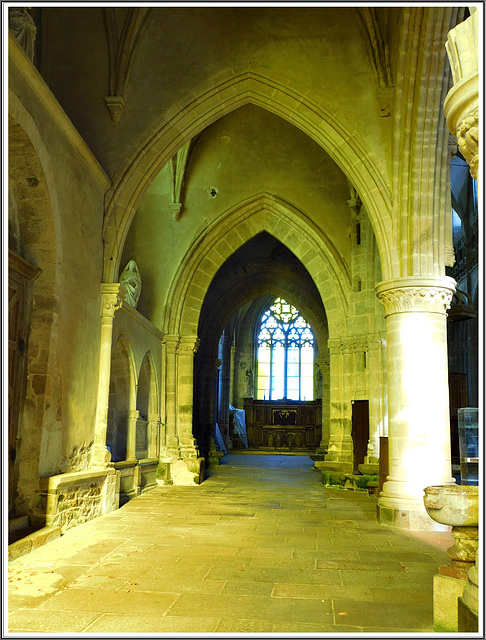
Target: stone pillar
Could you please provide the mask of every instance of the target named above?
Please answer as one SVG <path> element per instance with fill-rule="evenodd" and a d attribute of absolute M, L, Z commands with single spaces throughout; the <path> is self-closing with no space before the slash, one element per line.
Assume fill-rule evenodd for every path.
<path fill-rule="evenodd" d="M 321 440 L 319 446 L 316 451 L 316 459 L 323 459 L 328 450 L 329 434 L 329 424 L 330 414 L 329 410 L 330 406 L 329 389 L 329 384 L 330 362 L 329 357 L 325 358 L 317 358 L 315 361 L 321 375 L 322 383 L 321 397 L 322 399 L 322 413 L 321 417 L 322 427 Z"/>
<path fill-rule="evenodd" d="M 479 92 L 478 69 L 478 14 L 476 10 L 468 19 L 458 25 L 449 32 L 446 47 L 451 67 L 454 84 L 447 95 L 444 104 L 444 112 L 449 130 L 457 139 L 459 148 L 470 167 L 471 176 L 477 180 L 479 155 L 478 144 L 478 98 Z"/>
<path fill-rule="evenodd" d="M 148 450 L 147 454 L 149 458 L 157 458 L 159 453 L 160 427 L 160 415 L 156 413 L 149 413 L 147 417 L 148 419 L 147 435 L 148 439 Z"/>
<path fill-rule="evenodd" d="M 176 357 L 177 348 L 179 343 L 179 335 L 168 334 L 163 337 L 163 346 L 165 353 L 165 376 L 166 398 L 166 436 L 164 458 L 169 459 L 179 457 L 179 444 L 176 432 L 176 398 L 177 394 Z"/>
<path fill-rule="evenodd" d="M 365 461 L 368 464 L 379 464 L 379 449 L 380 436 L 387 435 L 388 431 L 385 425 L 386 415 L 386 398 L 383 365 L 384 359 L 383 354 L 385 341 L 376 336 L 369 340 L 368 349 L 368 358 L 367 369 L 368 381 L 370 430 L 367 454 Z"/>
<path fill-rule="evenodd" d="M 350 386 L 351 377 L 354 373 L 354 352 L 352 339 L 337 339 L 328 341 L 330 360 L 330 413 L 329 422 L 330 432 L 328 449 L 323 462 L 316 462 L 315 467 L 323 470 L 349 472 L 353 472 L 353 450 L 351 432 L 351 410 L 352 390 Z"/>
<path fill-rule="evenodd" d="M 194 356 L 197 350 L 199 343 L 197 336 L 181 336 L 178 348 L 177 355 L 177 434 L 179 441 L 180 452 L 182 458 L 198 458 L 199 454 L 196 441 L 193 436 L 193 387 L 194 365 Z"/>
<path fill-rule="evenodd" d="M 446 314 L 455 289 L 455 281 L 450 277 L 413 276 L 380 283 L 377 287 L 377 295 L 385 309 L 387 344 L 389 430 L 389 473 L 378 502 L 378 513 L 380 523 L 404 528 L 426 529 L 437 528 L 428 516 L 423 505 L 423 488 L 432 485 L 455 483 L 451 470 Z"/>
<path fill-rule="evenodd" d="M 137 425 L 137 421 L 139 418 L 139 411 L 133 409 L 129 411 L 128 430 L 127 439 L 126 460 L 136 460 L 136 443 Z"/>
<path fill-rule="evenodd" d="M 92 465 L 96 467 L 104 467 L 111 461 L 111 455 L 107 449 L 106 444 L 107 421 L 108 415 L 112 346 L 113 324 L 115 311 L 121 307 L 126 291 L 119 283 L 101 283 L 101 325 L 100 344 L 98 390 Z"/>
<path fill-rule="evenodd" d="M 197 413 L 199 425 L 198 440 L 198 449 L 206 456 L 213 457 L 216 452 L 215 439 L 215 426 L 216 422 L 215 409 L 216 387 L 216 373 L 221 360 L 214 358 L 202 358 L 198 357 L 195 372 L 197 379 L 197 396 L 194 401 L 197 402 Z"/>

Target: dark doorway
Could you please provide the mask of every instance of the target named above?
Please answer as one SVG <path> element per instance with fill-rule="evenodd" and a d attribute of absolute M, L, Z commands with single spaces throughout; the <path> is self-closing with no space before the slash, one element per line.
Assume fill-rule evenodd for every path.
<path fill-rule="evenodd" d="M 369 439 L 369 400 L 355 400 L 352 404 L 352 430 L 353 450 L 354 454 L 353 459 L 353 473 L 359 473 L 358 465 L 363 463 L 367 452 L 367 447 Z"/>

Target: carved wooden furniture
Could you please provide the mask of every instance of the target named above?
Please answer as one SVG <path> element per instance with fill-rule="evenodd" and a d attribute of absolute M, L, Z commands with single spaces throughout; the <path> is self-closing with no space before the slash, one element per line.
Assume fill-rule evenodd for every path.
<path fill-rule="evenodd" d="M 307 401 L 280 401 L 258 400 L 251 398 L 245 398 L 244 403 L 249 449 L 256 449 L 272 451 L 278 450 L 293 451 L 315 451 L 321 441 L 322 431 L 322 421 L 321 400 Z M 236 438 L 233 442 L 236 448 L 243 448 L 241 444 Z"/>

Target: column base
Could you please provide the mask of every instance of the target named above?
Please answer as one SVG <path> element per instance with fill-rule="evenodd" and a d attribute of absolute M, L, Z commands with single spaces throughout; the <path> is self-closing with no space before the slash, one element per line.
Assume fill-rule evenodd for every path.
<path fill-rule="evenodd" d="M 320 471 L 351 473 L 353 472 L 353 462 L 343 461 L 329 461 L 324 459 L 323 461 L 315 460 L 314 464 L 314 468 Z"/>
<path fill-rule="evenodd" d="M 377 519 L 381 525 L 404 529 L 417 530 L 448 531 L 451 530 L 449 526 L 437 523 L 430 518 L 425 510 L 418 509 L 404 509 L 397 506 L 390 506 L 378 503 L 377 508 Z"/>
<path fill-rule="evenodd" d="M 183 458 L 170 462 L 170 472 L 172 484 L 186 486 L 198 485 L 202 483 L 205 477 L 205 460 L 201 457 Z"/>

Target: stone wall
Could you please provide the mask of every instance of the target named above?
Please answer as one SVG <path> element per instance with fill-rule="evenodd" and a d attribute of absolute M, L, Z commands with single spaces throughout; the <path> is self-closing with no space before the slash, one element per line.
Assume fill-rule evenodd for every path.
<path fill-rule="evenodd" d="M 117 475 L 115 469 L 108 469 L 99 471 L 68 473 L 41 479 L 41 491 L 42 501 L 45 502 L 46 526 L 60 526 L 63 533 L 68 529 L 78 525 L 116 509 L 118 505 L 116 498 Z"/>

